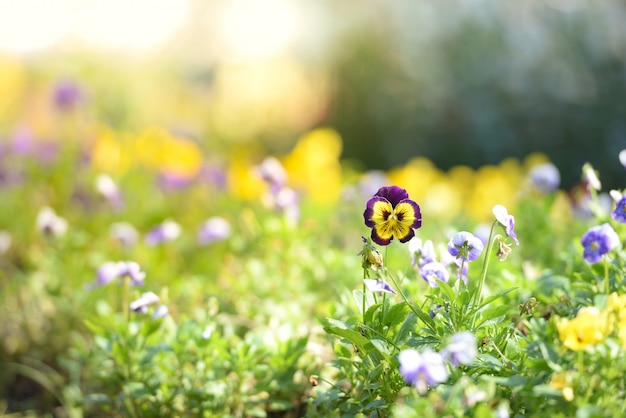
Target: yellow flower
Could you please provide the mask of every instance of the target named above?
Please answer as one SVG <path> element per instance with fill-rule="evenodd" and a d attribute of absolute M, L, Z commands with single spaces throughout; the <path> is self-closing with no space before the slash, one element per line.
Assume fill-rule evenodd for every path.
<path fill-rule="evenodd" d="M 289 180 L 296 189 L 303 188 L 314 202 L 326 204 L 336 202 L 340 196 L 342 184 L 342 172 L 339 160 L 342 148 L 342 140 L 337 132 L 329 128 L 317 128 L 301 136 L 292 151 L 284 160 L 284 166 L 288 174 Z"/>
<path fill-rule="evenodd" d="M 561 390 L 563 397 L 566 401 L 572 401 L 574 397 L 574 392 L 570 381 L 569 374 L 565 372 L 561 372 L 553 375 L 550 383 L 550 386 L 556 389 Z"/>
<path fill-rule="evenodd" d="M 127 138 L 126 138 L 109 128 L 104 127 L 99 130 L 91 153 L 93 166 L 102 171 L 111 173 L 120 174 L 125 172 L 130 167 L 132 160 L 132 154 L 129 150 Z"/>
<path fill-rule="evenodd" d="M 566 348 L 575 351 L 581 350 L 593 345 L 603 342 L 610 331 L 606 312 L 602 312 L 594 307 L 584 307 L 579 310 L 577 316 L 573 319 L 561 318 L 557 323 L 557 327 L 560 339 Z"/>

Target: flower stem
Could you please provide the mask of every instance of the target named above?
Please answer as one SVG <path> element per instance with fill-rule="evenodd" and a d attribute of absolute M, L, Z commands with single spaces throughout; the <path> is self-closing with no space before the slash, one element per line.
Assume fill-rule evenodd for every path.
<path fill-rule="evenodd" d="M 495 240 L 494 233 L 494 229 L 499 223 L 497 220 L 492 223 L 489 236 L 487 243 L 486 253 L 483 260 L 483 264 L 480 278 L 474 296 L 474 306 L 477 310 L 480 306 L 482 302 L 482 290 L 484 283 L 486 279 L 487 270 L 489 263 L 491 255 L 493 244 Z M 477 314 L 475 310 L 472 320 L 472 328 L 474 328 L 474 325 Z"/>
<path fill-rule="evenodd" d="M 128 275 L 124 275 L 122 284 L 123 288 L 122 305 L 122 309 L 124 321 L 127 323 L 129 322 L 129 302 L 130 278 Z"/>

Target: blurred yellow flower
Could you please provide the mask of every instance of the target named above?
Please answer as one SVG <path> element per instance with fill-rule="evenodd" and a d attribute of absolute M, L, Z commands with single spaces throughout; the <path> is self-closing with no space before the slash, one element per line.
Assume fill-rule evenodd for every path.
<path fill-rule="evenodd" d="M 244 199 L 260 199 L 263 194 L 267 189 L 267 185 L 260 176 L 255 173 L 255 164 L 252 163 L 250 157 L 242 152 L 233 156 L 230 160 L 230 164 L 227 170 L 227 175 L 228 189 L 233 196 Z"/>
<path fill-rule="evenodd" d="M 136 137 L 135 144 L 135 150 L 138 160 L 149 167 L 155 168 L 178 178 L 190 178 L 196 175 L 200 171 L 203 160 L 203 155 L 198 145 L 191 140 L 173 136 L 165 130 L 160 128 L 151 128 L 144 131 Z"/>
<path fill-rule="evenodd" d="M 572 401 L 574 397 L 574 393 L 573 389 L 571 385 L 569 374 L 565 372 L 560 372 L 562 373 L 557 373 L 553 375 L 550 383 L 550 386 L 556 389 L 561 390 L 563 397 L 566 401 Z"/>
<path fill-rule="evenodd" d="M 340 135 L 334 130 L 330 128 L 317 128 L 301 136 L 292 151 L 284 160 L 284 166 L 288 174 L 289 181 L 295 188 L 304 190 L 315 203 L 330 204 L 336 202 L 340 196 L 342 185 L 342 173 L 340 158 L 343 144 Z"/>
<path fill-rule="evenodd" d="M 427 197 L 429 189 L 433 184 L 445 178 L 444 173 L 435 166 L 429 159 L 422 157 L 417 157 L 408 161 L 404 166 L 393 169 L 389 171 L 388 176 L 391 184 L 404 188 L 408 192 L 412 199 L 421 204 L 422 201 Z"/>
<path fill-rule="evenodd" d="M 570 320 L 566 318 L 561 318 L 557 323 L 557 327 L 560 339 L 566 348 L 575 351 L 584 349 L 591 345 L 602 343 L 610 332 L 610 329 L 606 312 L 601 311 L 595 307 L 583 307 L 578 312 L 575 318 Z"/>
<path fill-rule="evenodd" d="M 120 138 L 121 135 L 107 127 L 103 127 L 98 130 L 91 154 L 92 159 L 92 163 L 95 169 L 105 172 L 117 174 L 121 174 L 128 170 L 132 162 L 132 149 L 128 144 L 129 138 Z"/>
<path fill-rule="evenodd" d="M 11 57 L 2 55 L 0 58 L 0 125 L 12 120 L 14 111 L 18 111 L 22 96 L 24 95 L 26 88 L 26 74 L 19 60 L 15 59 Z"/>
<path fill-rule="evenodd" d="M 474 183 L 474 187 L 466 203 L 466 210 L 470 218 L 477 222 L 489 222 L 493 217 L 491 210 L 495 204 L 499 204 L 503 205 L 513 211 L 517 201 L 517 197 L 520 187 L 521 169 L 519 164 L 516 160 L 510 159 L 506 159 L 498 166 L 488 165 L 480 167 L 476 172 Z"/>

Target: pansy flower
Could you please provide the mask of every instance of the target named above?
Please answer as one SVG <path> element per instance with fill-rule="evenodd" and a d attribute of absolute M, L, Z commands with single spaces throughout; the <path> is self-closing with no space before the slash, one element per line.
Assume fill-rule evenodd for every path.
<path fill-rule="evenodd" d="M 624 149 L 620 151 L 618 155 L 618 158 L 622 166 L 624 166 L 625 169 L 626 167 L 626 149 Z"/>
<path fill-rule="evenodd" d="M 559 170 L 552 162 L 547 162 L 535 166 L 530 170 L 529 175 L 532 184 L 540 191 L 544 193 L 548 193 L 556 191 L 560 184 L 561 179 Z"/>
<path fill-rule="evenodd" d="M 145 237 L 145 241 L 148 246 L 155 246 L 159 244 L 172 241 L 179 237 L 182 231 L 182 230 L 179 224 L 172 220 L 168 219 L 163 222 L 155 226 L 147 233 Z"/>
<path fill-rule="evenodd" d="M 626 195 L 625 195 L 621 197 L 621 198 L 617 203 L 616 207 L 611 213 L 611 217 L 615 220 L 621 223 L 626 223 Z"/>
<path fill-rule="evenodd" d="M 197 232 L 196 238 L 199 245 L 206 245 L 225 240 L 230 237 L 232 230 L 230 223 L 225 219 L 217 216 L 208 219 L 201 225 Z"/>
<path fill-rule="evenodd" d="M 619 238 L 615 230 L 607 223 L 592 227 L 582 237 L 581 242 L 584 248 L 583 257 L 588 263 L 596 263 L 601 261 L 602 257 L 620 244 Z"/>
<path fill-rule="evenodd" d="M 364 283 L 367 288 L 370 292 L 376 292 L 389 293 L 396 294 L 396 291 L 387 283 L 383 280 L 373 279 L 364 279 Z"/>
<path fill-rule="evenodd" d="M 404 243 L 408 241 L 415 236 L 414 229 L 420 228 L 422 223 L 420 207 L 417 203 L 410 199 L 406 190 L 396 186 L 391 186 L 387 187 L 381 187 L 371 199 L 367 203 L 366 208 L 363 214 L 366 226 L 372 228 L 371 238 L 376 243 L 380 245 L 387 245 L 395 238 Z"/>
<path fill-rule="evenodd" d="M 398 359 L 400 364 L 399 369 L 400 373 L 408 383 L 415 386 L 420 394 L 425 394 L 429 385 L 432 386 L 445 382 L 448 378 L 448 371 L 445 365 L 443 357 L 438 353 L 429 348 L 425 348 L 421 353 L 414 349 L 406 349 L 400 352 Z"/>
<path fill-rule="evenodd" d="M 37 229 L 47 236 L 59 237 L 64 235 L 67 232 L 68 224 L 67 220 L 57 215 L 55 211 L 51 207 L 45 206 L 39 212 L 36 219 Z"/>
<path fill-rule="evenodd" d="M 436 261 L 432 261 L 425 264 L 420 267 L 419 272 L 422 278 L 433 288 L 438 287 L 437 280 L 441 281 L 445 283 L 449 282 L 449 273 L 445 266 L 441 263 Z"/>
<path fill-rule="evenodd" d="M 468 331 L 463 331 L 453 334 L 448 345 L 443 349 L 441 353 L 445 359 L 447 359 L 453 366 L 457 367 L 461 364 L 468 365 L 477 357 L 477 343 L 476 336 L 472 333 Z"/>
<path fill-rule="evenodd" d="M 462 259 L 466 261 L 473 261 L 479 257 L 484 247 L 482 241 L 469 232 L 465 231 L 462 231 L 455 234 L 448 243 L 448 251 L 450 254 L 458 259 Z"/>
<path fill-rule="evenodd" d="M 492 211 L 497 220 L 505 229 L 507 236 L 511 237 L 515 241 L 516 245 L 519 245 L 519 240 L 518 242 L 517 236 L 514 230 L 515 224 L 514 220 L 514 216 L 508 214 L 507 208 L 502 205 L 498 204 L 492 208 Z"/>

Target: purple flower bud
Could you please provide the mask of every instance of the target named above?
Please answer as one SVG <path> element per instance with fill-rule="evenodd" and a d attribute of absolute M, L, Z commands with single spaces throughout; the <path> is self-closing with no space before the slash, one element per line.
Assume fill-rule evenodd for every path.
<path fill-rule="evenodd" d="M 616 207 L 611 213 L 611 217 L 618 222 L 622 223 L 622 224 L 626 223 L 626 196 L 622 196 L 622 198 L 617 202 Z"/>

